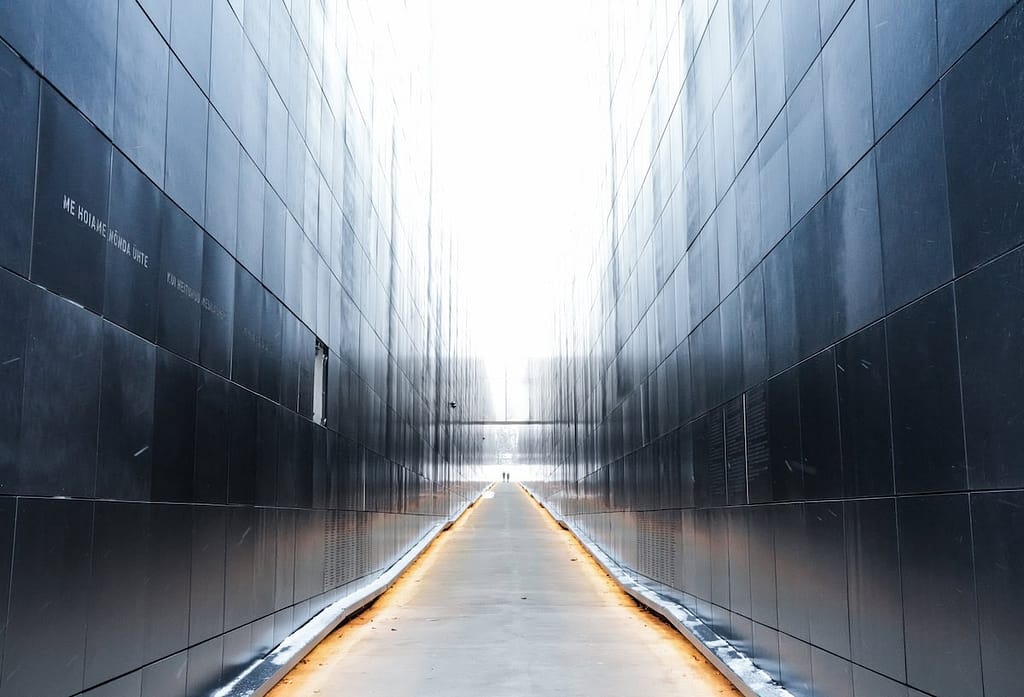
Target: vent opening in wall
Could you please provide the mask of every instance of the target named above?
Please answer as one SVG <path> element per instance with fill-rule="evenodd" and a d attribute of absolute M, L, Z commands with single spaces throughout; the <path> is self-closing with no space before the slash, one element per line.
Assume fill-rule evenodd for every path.
<path fill-rule="evenodd" d="M 314 421 L 322 425 L 326 425 L 326 415 L 325 411 L 326 397 L 328 350 L 326 346 L 321 340 L 316 340 L 315 351 L 312 397 L 313 401 L 312 412 Z"/>

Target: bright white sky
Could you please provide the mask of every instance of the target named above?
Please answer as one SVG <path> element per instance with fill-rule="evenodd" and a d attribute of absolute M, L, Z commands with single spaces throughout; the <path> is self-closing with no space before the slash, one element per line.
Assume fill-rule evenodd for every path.
<path fill-rule="evenodd" d="M 433 120 L 435 196 L 441 195 L 444 220 L 456 237 L 462 261 L 461 284 L 473 324 L 473 340 L 477 351 L 493 362 L 496 377 L 502 362 L 552 354 L 553 316 L 574 254 L 589 254 L 587 240 L 599 232 L 610 203 L 603 189 L 609 152 L 606 59 L 603 38 L 607 22 L 604 0 L 434 0 Z"/>

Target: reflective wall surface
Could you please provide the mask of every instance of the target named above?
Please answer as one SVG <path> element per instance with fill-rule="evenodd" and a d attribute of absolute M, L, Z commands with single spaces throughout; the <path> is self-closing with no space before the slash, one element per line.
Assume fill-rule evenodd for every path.
<path fill-rule="evenodd" d="M 548 440 L 556 459 L 540 489 L 555 506 L 620 561 L 675 595 L 795 695 L 823 697 L 1000 697 L 1018 693 L 1024 575 L 1024 397 L 1024 248 L 1024 156 L 1024 6 L 1009 0 L 684 0 L 611 6 L 611 88 L 613 200 L 600 243 L 564 305 L 562 357 L 536 374 L 551 419 L 564 424 Z"/>
<path fill-rule="evenodd" d="M 448 401 L 474 402 L 475 368 L 465 360 L 466 333 L 450 276 L 454 250 L 430 217 L 428 12 L 419 3 L 303 0 L 6 0 L 0 4 L 0 345 L 0 696 L 181 697 L 208 694 L 353 585 L 381 570 L 475 494 L 462 462 L 480 447 L 452 430 Z"/>

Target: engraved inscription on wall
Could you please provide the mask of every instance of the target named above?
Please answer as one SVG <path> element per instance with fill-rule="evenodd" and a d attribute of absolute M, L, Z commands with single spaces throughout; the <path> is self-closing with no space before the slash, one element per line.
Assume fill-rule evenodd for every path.
<path fill-rule="evenodd" d="M 227 319 L 227 311 L 207 296 L 202 295 L 202 293 L 184 280 L 180 278 L 170 271 L 167 271 L 165 279 L 167 284 L 174 288 L 186 298 L 201 306 L 201 308 L 221 320 Z"/>
<path fill-rule="evenodd" d="M 106 222 L 78 203 L 68 195 L 64 193 L 62 207 L 65 213 L 69 215 L 81 224 L 96 233 L 110 245 L 144 268 L 149 269 L 150 254 L 122 235 L 118 229 L 109 227 Z"/>

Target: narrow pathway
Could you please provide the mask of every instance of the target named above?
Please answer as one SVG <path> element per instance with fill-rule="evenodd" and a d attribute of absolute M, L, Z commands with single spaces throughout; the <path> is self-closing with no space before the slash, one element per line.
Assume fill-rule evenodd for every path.
<path fill-rule="evenodd" d="M 378 695 L 384 697 L 512 697 L 559 695 L 633 697 L 706 697 L 739 694 L 688 642 L 656 617 L 641 611 L 630 597 L 621 592 L 569 534 L 563 530 L 515 484 L 496 484 L 493 498 L 483 499 L 411 567 L 393 588 L 365 612 L 334 632 L 272 691 L 269 697 L 365 697 Z"/>

